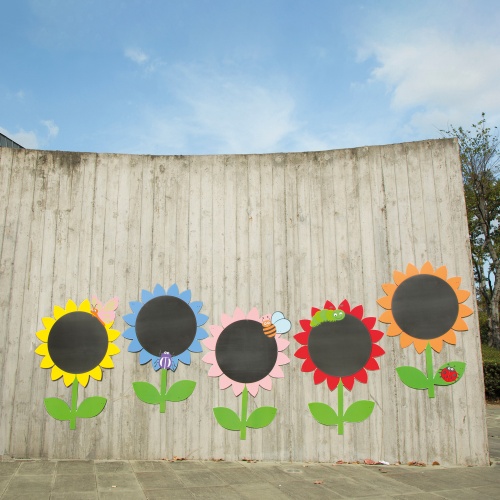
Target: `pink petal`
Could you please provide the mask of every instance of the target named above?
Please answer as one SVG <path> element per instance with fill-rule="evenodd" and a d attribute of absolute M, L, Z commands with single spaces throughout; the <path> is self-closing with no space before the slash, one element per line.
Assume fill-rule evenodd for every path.
<path fill-rule="evenodd" d="M 289 363 L 290 361 L 290 359 L 285 355 L 281 352 L 278 352 L 277 360 L 277 364 L 279 365 L 283 365 Z"/>
<path fill-rule="evenodd" d="M 240 308 L 236 308 L 233 315 L 233 322 L 245 319 L 245 315 L 243 312 Z"/>
<path fill-rule="evenodd" d="M 257 395 L 260 385 L 258 382 L 253 382 L 255 383 L 250 383 L 246 385 L 247 388 L 250 394 L 254 397 Z"/>
<path fill-rule="evenodd" d="M 231 324 L 232 322 L 233 324 L 233 318 L 230 316 L 224 313 L 223 313 L 221 317 L 221 321 L 223 328 L 225 328 Z"/>
<path fill-rule="evenodd" d="M 211 325 L 209 328 L 209 330 L 212 336 L 216 339 L 219 337 L 223 330 L 223 327 L 222 327 L 218 325 Z"/>
<path fill-rule="evenodd" d="M 276 365 L 269 374 L 269 376 L 276 378 L 284 378 L 284 373 L 280 366 Z"/>
<path fill-rule="evenodd" d="M 209 349 L 213 351 L 215 351 L 215 347 L 217 342 L 217 339 L 213 337 L 208 337 L 202 341 L 205 346 Z"/>
<path fill-rule="evenodd" d="M 212 364 L 217 364 L 216 358 L 215 351 L 209 351 L 202 359 L 202 361 Z"/>
<path fill-rule="evenodd" d="M 233 382 L 231 379 L 224 374 L 219 378 L 219 386 L 221 390 L 223 390 L 230 386 Z"/>
<path fill-rule="evenodd" d="M 245 384 L 237 382 L 234 381 L 232 385 L 233 393 L 236 395 L 234 396 L 239 396 L 242 392 L 244 388 Z"/>
<path fill-rule="evenodd" d="M 264 389 L 270 391 L 272 388 L 272 380 L 270 376 L 267 376 L 259 382 L 260 386 Z"/>
<path fill-rule="evenodd" d="M 253 320 L 255 321 L 259 321 L 260 317 L 257 308 L 256 309 L 255 307 L 251 309 L 247 315 L 247 319 Z"/>
<path fill-rule="evenodd" d="M 288 347 L 290 343 L 289 341 L 283 338 L 279 338 L 277 334 L 276 336 L 276 340 L 278 349 L 278 351 L 282 351 Z"/>
<path fill-rule="evenodd" d="M 208 376 L 215 377 L 221 376 L 223 372 L 222 371 L 218 365 L 219 364 L 216 364 L 212 365 L 208 373 Z"/>

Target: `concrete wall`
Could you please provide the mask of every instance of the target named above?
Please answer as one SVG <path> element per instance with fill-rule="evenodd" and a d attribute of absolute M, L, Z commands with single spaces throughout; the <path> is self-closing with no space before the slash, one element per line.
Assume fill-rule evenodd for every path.
<path fill-rule="evenodd" d="M 457 334 L 457 346 L 446 345 L 435 358 L 435 367 L 452 359 L 467 361 L 465 377 L 452 387 L 437 388 L 437 398 L 429 399 L 425 391 L 412 390 L 399 381 L 394 368 L 406 364 L 424 369 L 424 358 L 411 347 L 401 350 L 398 338 L 384 337 L 379 343 L 388 353 L 380 359 L 381 370 L 370 373 L 367 385 L 357 383 L 345 397 L 345 404 L 364 398 L 377 402 L 371 418 L 359 424 L 346 424 L 344 436 L 314 421 L 306 404 L 318 400 L 335 406 L 336 396 L 323 384 L 315 387 L 311 374 L 301 373 L 293 334 L 300 331 L 299 319 L 309 317 L 311 305 L 321 307 L 327 298 L 336 304 L 345 299 L 364 306 L 366 315 L 379 317 L 383 310 L 375 301 L 384 295 L 381 284 L 391 282 L 394 269 L 404 271 L 409 261 L 420 268 L 425 261 L 448 267 L 450 276 L 462 276 L 462 289 L 474 291 L 457 143 L 447 139 L 375 147 L 290 154 L 208 156 L 143 156 L 0 149 L 0 456 L 25 457 L 155 459 L 177 457 L 297 461 L 374 460 L 486 465 L 488 461 L 480 345 L 474 294 L 466 302 L 476 313 L 466 320 L 470 331 Z M 189 368 L 181 364 L 170 380 L 195 379 L 198 387 L 187 401 L 168 405 L 166 415 L 137 399 L 131 387 L 134 380 L 159 384 L 159 374 L 138 363 L 138 355 L 127 352 L 129 342 L 121 337 L 115 342 L 123 351 L 114 357 L 115 369 L 105 371 L 102 382 L 91 381 L 79 396 L 102 395 L 109 399 L 105 410 L 94 419 L 79 420 L 76 431 L 46 415 L 43 398 L 55 395 L 69 401 L 71 389 L 51 380 L 49 370 L 40 369 L 41 358 L 35 354 L 42 316 L 52 316 L 53 308 L 70 298 L 79 303 L 93 293 L 105 299 L 117 295 L 121 300 L 115 327 L 123 332 L 126 327 L 120 316 L 129 313 L 128 301 L 139 300 L 140 290 L 175 283 L 204 302 L 203 311 L 210 316 L 208 324 L 219 323 L 221 314 L 256 306 L 261 312 L 281 310 L 293 321 L 284 379 L 274 380 L 272 392 L 261 390 L 249 407 L 271 405 L 279 408 L 275 422 L 261 430 L 249 430 L 246 442 L 217 424 L 212 413 L 213 406 L 240 407 L 231 390 L 219 391 L 217 379 L 206 376 L 209 368 L 196 353 Z M 377 322 L 377 328 L 386 331 L 386 325 Z"/>

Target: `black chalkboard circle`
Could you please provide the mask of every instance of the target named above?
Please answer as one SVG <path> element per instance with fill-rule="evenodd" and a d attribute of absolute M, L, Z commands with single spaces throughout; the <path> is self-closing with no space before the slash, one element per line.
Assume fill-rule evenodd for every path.
<path fill-rule="evenodd" d="M 79 311 L 75 311 L 66 314 L 57 320 L 50 330 L 47 343 L 49 354 L 55 365 L 66 373 L 77 374 L 87 373 L 100 364 L 107 352 L 109 341 L 106 328 L 99 320 L 90 313 Z"/>
<path fill-rule="evenodd" d="M 258 321 L 243 319 L 232 323 L 223 330 L 216 343 L 215 351 L 217 363 L 224 374 L 234 381 L 247 384 L 263 380 L 272 370 L 277 362 L 278 350 L 276 338 L 269 338 L 264 334 L 262 324 Z"/>
<path fill-rule="evenodd" d="M 308 340 L 308 347 L 310 358 L 319 370 L 331 376 L 341 377 L 355 374 L 364 367 L 370 358 L 373 344 L 369 331 L 361 320 L 350 314 L 346 314 L 344 320 L 333 322 L 324 322 L 311 329 Z"/>
<path fill-rule="evenodd" d="M 402 331 L 415 338 L 423 340 L 430 340 L 441 336 L 448 332 L 456 321 L 459 311 L 459 305 L 456 293 L 446 281 L 434 275 L 420 274 L 404 280 L 395 290 L 392 300 L 392 313 L 395 321 Z"/>
<path fill-rule="evenodd" d="M 166 295 L 153 298 L 142 306 L 137 316 L 135 327 L 137 338 L 144 350 L 155 356 L 159 356 L 163 352 L 169 352 L 172 356 L 176 356 L 187 350 L 196 337 L 197 325 L 195 314 L 189 305 L 180 298 Z"/>

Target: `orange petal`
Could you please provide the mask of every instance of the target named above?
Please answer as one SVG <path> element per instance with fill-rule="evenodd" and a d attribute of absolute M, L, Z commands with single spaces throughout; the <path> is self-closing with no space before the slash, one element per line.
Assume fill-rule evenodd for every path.
<path fill-rule="evenodd" d="M 394 318 L 391 310 L 387 310 L 389 311 L 386 311 L 379 317 L 379 321 L 385 323 L 390 323 L 394 322 Z"/>
<path fill-rule="evenodd" d="M 384 284 L 383 283 L 382 288 L 387 295 L 393 295 L 397 288 L 397 285 L 393 283 L 387 283 L 389 284 Z"/>
<path fill-rule="evenodd" d="M 454 331 L 452 330 L 447 331 L 444 335 L 440 337 L 441 340 L 449 344 L 455 345 L 456 343 L 456 335 Z"/>
<path fill-rule="evenodd" d="M 435 339 L 429 341 L 429 343 L 434 351 L 439 352 L 437 353 L 441 352 L 443 344 L 442 337 Z"/>
<path fill-rule="evenodd" d="M 446 280 L 447 276 L 447 270 L 446 266 L 441 266 L 435 270 L 435 274 L 436 276 L 442 278 L 440 279 Z"/>
<path fill-rule="evenodd" d="M 469 297 L 470 296 L 470 292 L 466 290 L 456 290 L 456 292 L 457 298 L 459 303 L 465 302 Z"/>
<path fill-rule="evenodd" d="M 407 265 L 406 272 L 407 277 L 410 277 L 420 273 L 419 272 L 416 266 L 410 263 Z"/>
<path fill-rule="evenodd" d="M 387 330 L 387 336 L 396 336 L 400 334 L 401 334 L 402 330 L 396 322 L 394 320 L 389 326 Z"/>
<path fill-rule="evenodd" d="M 459 287 L 461 282 L 461 278 L 459 277 L 452 277 L 447 280 L 447 282 L 454 290 L 458 290 Z"/>
<path fill-rule="evenodd" d="M 426 349 L 428 342 L 427 340 L 418 339 L 414 339 L 414 344 L 416 351 L 420 354 Z M 431 342 L 431 347 L 432 345 L 432 340 Z M 439 349 L 437 352 L 438 352 L 441 350 Z"/>
<path fill-rule="evenodd" d="M 473 310 L 464 304 L 460 304 L 459 307 L 459 314 L 463 319 L 463 317 L 467 317 L 473 314 Z"/>
<path fill-rule="evenodd" d="M 452 327 L 453 330 L 458 331 L 466 331 L 468 330 L 468 326 L 466 322 L 460 317 L 458 317 L 456 321 Z"/>
<path fill-rule="evenodd" d="M 386 296 L 377 300 L 377 303 L 382 307 L 385 309 L 391 309 L 392 296 Z"/>
<path fill-rule="evenodd" d="M 404 332 L 402 332 L 400 338 L 400 344 L 402 348 L 405 348 L 409 346 L 413 343 L 414 339 L 414 338 L 408 335 Z"/>
<path fill-rule="evenodd" d="M 434 275 L 434 269 L 430 262 L 428 261 L 426 261 L 422 267 L 421 270 L 421 274 L 430 274 Z"/>
<path fill-rule="evenodd" d="M 393 276 L 394 282 L 398 285 L 399 285 L 407 278 L 405 274 L 397 270 L 393 272 Z"/>

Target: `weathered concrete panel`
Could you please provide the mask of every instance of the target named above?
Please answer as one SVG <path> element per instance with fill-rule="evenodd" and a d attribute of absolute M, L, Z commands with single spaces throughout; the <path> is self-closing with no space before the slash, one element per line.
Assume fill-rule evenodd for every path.
<path fill-rule="evenodd" d="M 457 346 L 446 345 L 435 359 L 435 367 L 453 358 L 467 361 L 466 376 L 452 387 L 437 389 L 437 398 L 429 399 L 425 391 L 411 390 L 400 382 L 394 369 L 405 364 L 424 368 L 424 358 L 411 347 L 401 350 L 398 338 L 384 337 L 379 343 L 388 353 L 380 360 L 382 370 L 370 373 L 368 385 L 356 384 L 345 403 L 367 398 L 377 403 L 371 418 L 361 423 L 346 425 L 344 436 L 315 422 L 306 404 L 316 400 L 334 405 L 337 396 L 323 384 L 315 386 L 311 375 L 300 372 L 301 362 L 292 356 L 299 345 L 291 337 L 300 330 L 299 319 L 309 317 L 311 306 L 321 307 L 327 298 L 336 304 L 345 299 L 365 307 L 365 316 L 379 316 L 383 311 L 375 301 L 384 295 L 380 285 L 391 282 L 394 269 L 404 271 L 408 263 L 446 265 L 451 276 L 462 276 L 462 289 L 474 291 L 457 143 L 450 139 L 322 152 L 234 156 L 141 156 L 0 149 L 0 455 L 20 457 L 156 459 L 170 457 L 311 461 L 357 460 L 367 458 L 397 462 L 416 461 L 484 465 L 488 461 L 480 348 L 476 309 L 472 296 L 466 303 L 476 312 L 466 320 L 470 331 L 458 334 Z M 182 364 L 169 380 L 196 379 L 196 392 L 185 402 L 168 405 L 166 415 L 136 399 L 131 382 L 148 381 L 158 386 L 160 377 L 148 366 L 139 366 L 138 356 L 127 352 L 129 342 L 121 337 L 115 342 L 123 351 L 114 357 L 115 369 L 105 372 L 102 382 L 91 381 L 80 395 L 102 395 L 109 399 L 104 412 L 94 419 L 79 420 L 76 431 L 46 415 L 42 400 L 53 395 L 69 401 L 70 391 L 61 381 L 51 382 L 49 371 L 39 368 L 41 358 L 34 354 L 42 316 L 51 316 L 53 305 L 63 305 L 70 298 L 79 303 L 93 293 L 103 298 L 121 297 L 115 328 L 125 330 L 121 316 L 130 312 L 127 302 L 139 299 L 140 290 L 175 283 L 202 302 L 210 323 L 219 323 L 221 314 L 256 306 L 261 311 L 282 310 L 293 322 L 284 379 L 274 380 L 272 392 L 261 390 L 254 403 L 278 407 L 275 423 L 261 430 L 249 430 L 246 442 L 217 425 L 212 413 L 213 406 L 226 406 L 238 411 L 239 403 L 230 390 L 219 391 L 217 379 L 207 377 L 208 366 L 195 354 L 189 367 Z"/>

